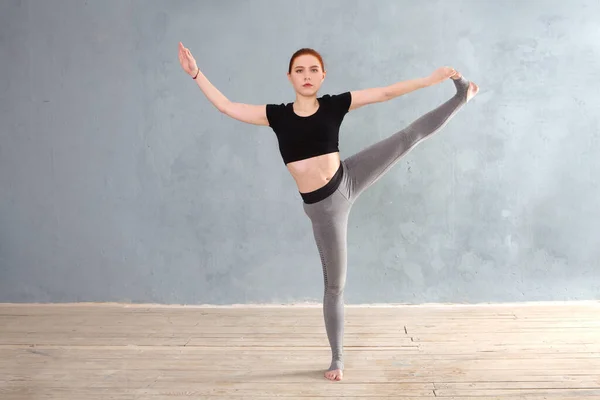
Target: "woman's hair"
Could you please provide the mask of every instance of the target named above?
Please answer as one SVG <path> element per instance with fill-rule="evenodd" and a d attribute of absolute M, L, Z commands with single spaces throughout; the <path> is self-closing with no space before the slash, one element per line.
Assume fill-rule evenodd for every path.
<path fill-rule="evenodd" d="M 325 69 L 323 60 L 321 55 L 315 50 L 311 48 L 302 48 L 295 52 L 290 59 L 288 73 L 291 73 L 292 66 L 295 59 L 300 56 L 307 54 L 309 54 L 315 56 L 319 61 L 324 72 Z"/>

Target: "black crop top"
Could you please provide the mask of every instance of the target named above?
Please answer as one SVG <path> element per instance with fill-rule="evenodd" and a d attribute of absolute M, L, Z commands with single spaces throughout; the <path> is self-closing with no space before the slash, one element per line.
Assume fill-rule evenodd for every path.
<path fill-rule="evenodd" d="M 293 103 L 266 104 L 266 113 L 270 126 L 277 136 L 280 152 L 285 164 L 296 161 L 320 155 L 339 151 L 339 129 L 345 115 L 349 110 L 351 103 L 351 92 L 346 92 L 336 95 L 324 95 L 318 98 L 319 107 L 315 113 L 305 117 L 297 115 L 293 110 Z"/>

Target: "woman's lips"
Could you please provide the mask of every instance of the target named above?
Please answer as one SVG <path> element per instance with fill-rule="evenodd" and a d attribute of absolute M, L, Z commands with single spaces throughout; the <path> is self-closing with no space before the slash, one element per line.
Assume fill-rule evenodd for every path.
<path fill-rule="evenodd" d="M 311 87 L 314 85 L 310 84 L 305 84 L 302 86 L 307 87 Z"/>

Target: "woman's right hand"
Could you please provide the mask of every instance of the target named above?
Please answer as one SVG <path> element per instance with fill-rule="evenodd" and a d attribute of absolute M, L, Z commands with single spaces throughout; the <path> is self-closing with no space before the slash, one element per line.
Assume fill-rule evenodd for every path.
<path fill-rule="evenodd" d="M 179 42 L 179 53 L 178 55 L 180 63 L 184 71 L 193 77 L 197 75 L 198 69 L 196 62 L 194 58 L 189 50 L 183 46 L 182 42 Z"/>

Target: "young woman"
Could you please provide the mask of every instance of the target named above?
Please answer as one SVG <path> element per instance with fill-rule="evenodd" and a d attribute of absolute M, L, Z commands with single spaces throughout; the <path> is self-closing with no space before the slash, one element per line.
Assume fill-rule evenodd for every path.
<path fill-rule="evenodd" d="M 249 105 L 231 101 L 212 85 L 199 69 L 190 51 L 179 42 L 179 60 L 184 71 L 191 75 L 210 102 L 221 112 L 242 122 L 271 127 L 277 137 L 282 158 L 297 186 L 303 201 L 304 211 L 311 221 L 317 248 L 321 257 L 325 286 L 323 309 L 326 330 L 332 353 L 332 361 L 324 376 L 328 379 L 340 381 L 343 375 L 344 290 L 346 278 L 347 255 L 346 242 L 348 215 L 353 204 L 363 191 L 377 181 L 405 154 L 423 140 L 441 129 L 478 91 L 477 85 L 471 83 L 450 67 L 440 67 L 427 77 L 398 82 L 389 86 L 350 91 L 334 95 L 316 96 L 326 76 L 322 57 L 315 50 L 306 48 L 298 50 L 291 58 L 287 76 L 296 93 L 295 102 L 284 104 Z M 346 113 L 368 104 L 387 101 L 413 91 L 440 83 L 451 78 L 456 88 L 455 95 L 405 128 L 341 161 L 338 149 L 339 128 Z"/>

